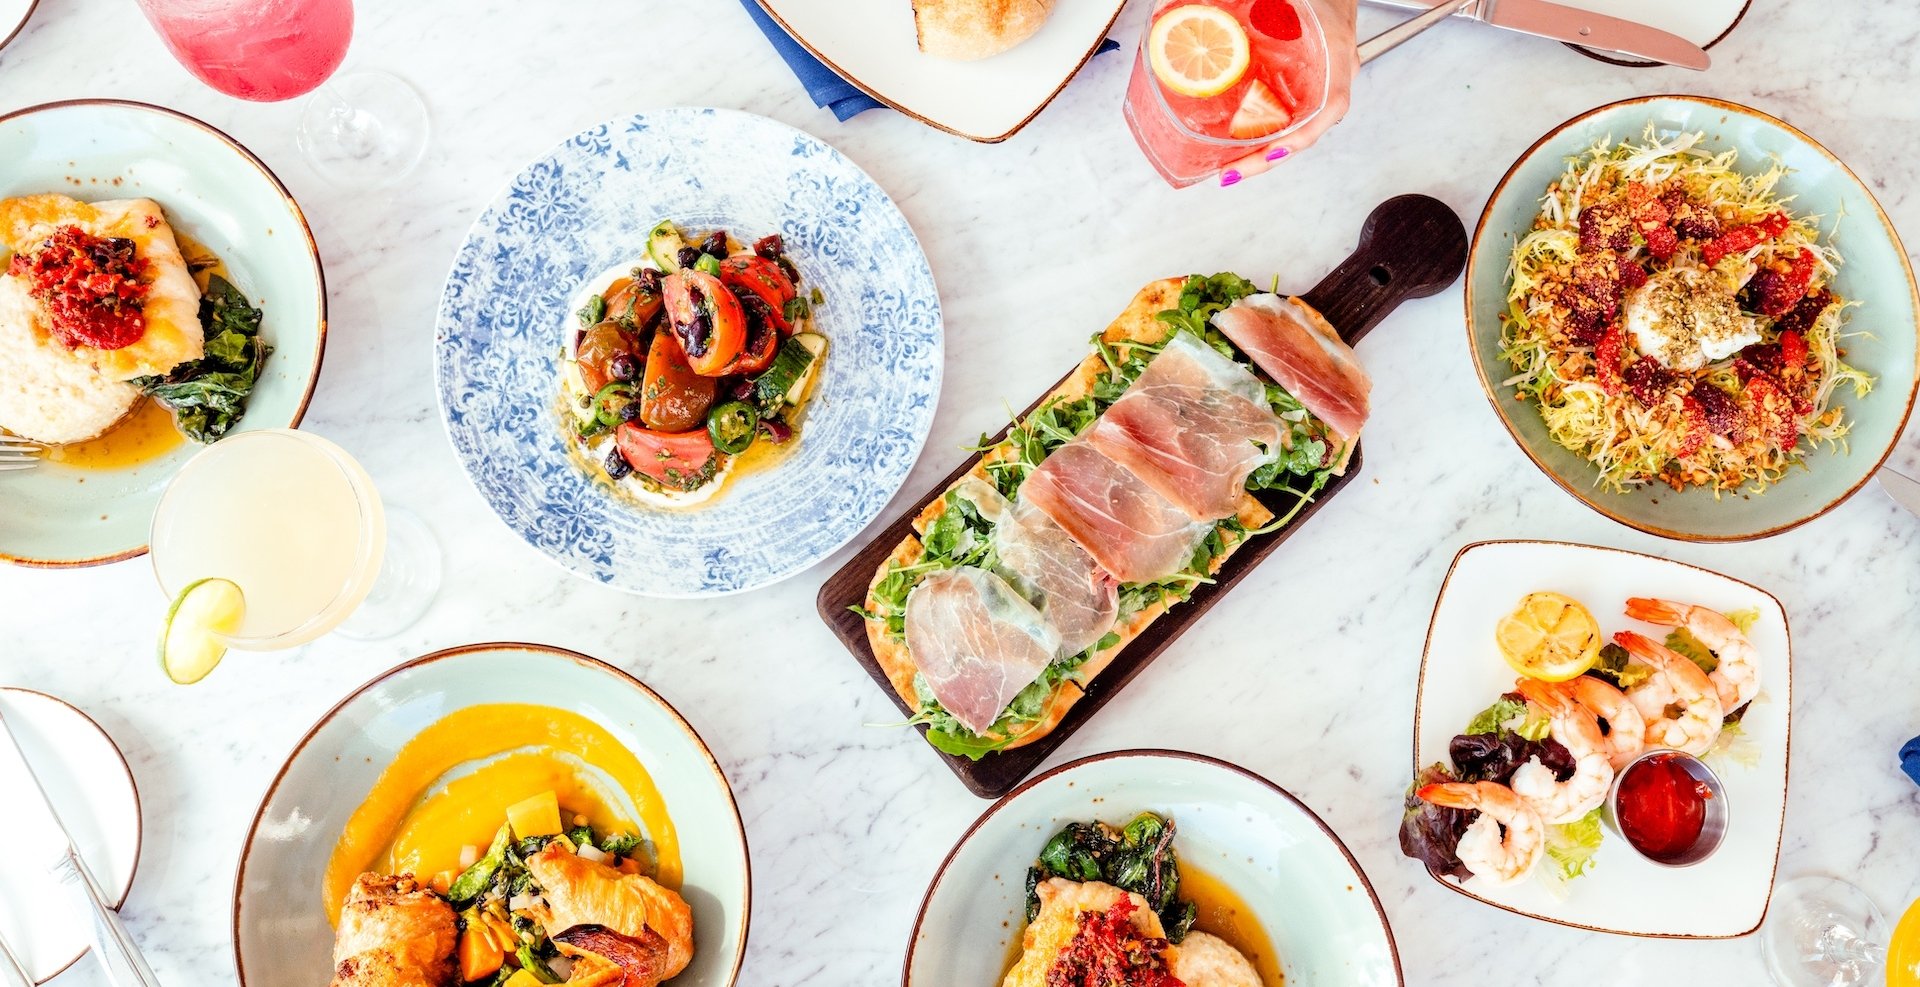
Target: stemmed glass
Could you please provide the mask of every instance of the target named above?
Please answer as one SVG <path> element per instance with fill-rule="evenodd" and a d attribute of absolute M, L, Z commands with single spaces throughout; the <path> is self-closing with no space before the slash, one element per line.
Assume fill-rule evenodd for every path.
<path fill-rule="evenodd" d="M 219 635 L 226 646 L 244 650 L 280 650 L 298 646 L 335 630 L 346 636 L 370 639 L 396 634 L 417 620 L 438 592 L 441 559 L 437 543 L 418 516 L 384 503 L 367 472 L 340 446 L 310 433 L 280 428 L 235 432 L 198 453 L 171 479 L 156 509 L 150 537 L 150 558 L 160 587 L 170 600 L 205 579 L 233 582 L 245 600 L 239 624 Z"/>
<path fill-rule="evenodd" d="M 1920 982 L 1920 920 L 1920 902 L 1915 902 L 1898 929 L 1890 933 L 1885 917 L 1859 887 L 1835 877 L 1812 875 L 1795 878 L 1776 886 L 1760 937 L 1762 955 L 1773 981 L 1783 987 L 1846 987 L 1886 983 L 1897 987 Z M 1889 963 L 1891 948 L 1894 967 L 1882 973 Z"/>
<path fill-rule="evenodd" d="M 137 0 L 141 8 L 176 59 L 202 82 L 225 94 L 253 101 L 284 101 L 316 91 L 303 110 L 298 141 L 311 166 L 326 180 L 344 188 L 367 189 L 394 184 L 411 171 L 424 155 L 430 127 L 424 102 L 410 85 L 389 73 L 366 71 L 333 76 L 346 55 L 355 22 L 353 0 Z"/>

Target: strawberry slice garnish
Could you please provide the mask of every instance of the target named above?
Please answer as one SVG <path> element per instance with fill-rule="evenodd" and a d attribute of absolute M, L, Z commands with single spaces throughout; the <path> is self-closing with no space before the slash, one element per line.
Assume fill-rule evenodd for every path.
<path fill-rule="evenodd" d="M 1285 128 L 1291 121 L 1291 115 L 1272 90 L 1258 79 L 1254 79 L 1247 88 L 1238 107 L 1230 121 L 1229 132 L 1234 139 L 1252 139 L 1273 134 Z"/>

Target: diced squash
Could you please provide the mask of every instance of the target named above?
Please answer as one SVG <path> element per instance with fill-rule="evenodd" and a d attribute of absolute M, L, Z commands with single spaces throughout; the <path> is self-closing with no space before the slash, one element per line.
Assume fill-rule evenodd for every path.
<path fill-rule="evenodd" d="M 461 982 L 470 982 L 493 976 L 500 968 L 504 959 L 504 952 L 487 932 L 476 925 L 470 925 L 462 932 L 457 951 Z"/>
<path fill-rule="evenodd" d="M 623 874 L 636 875 L 642 873 L 641 865 L 635 860 L 631 858 L 621 858 L 617 865 L 617 870 Z"/>
<path fill-rule="evenodd" d="M 510 976 L 502 987 L 544 987 L 542 981 L 528 970 L 520 969 Z"/>
<path fill-rule="evenodd" d="M 562 829 L 556 792 L 547 791 L 510 806 L 506 811 L 508 819 L 517 839 L 541 836 L 552 836 L 562 834 Z"/>
<path fill-rule="evenodd" d="M 448 870 L 434 875 L 428 883 L 431 889 L 443 896 L 447 895 L 453 882 L 458 876 L 458 871 Z"/>

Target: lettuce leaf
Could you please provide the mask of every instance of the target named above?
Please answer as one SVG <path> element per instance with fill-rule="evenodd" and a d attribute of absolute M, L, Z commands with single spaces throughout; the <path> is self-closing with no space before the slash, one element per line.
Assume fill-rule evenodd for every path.
<path fill-rule="evenodd" d="M 1598 659 L 1588 673 L 1610 682 L 1623 691 L 1627 691 L 1645 681 L 1654 672 L 1651 667 L 1633 660 L 1629 653 L 1619 645 L 1608 643 L 1602 647 Z"/>
<path fill-rule="evenodd" d="M 1475 716 L 1463 732 L 1472 735 L 1513 732 L 1528 740 L 1538 741 L 1547 738 L 1550 726 L 1547 717 L 1536 712 L 1524 701 L 1502 696 L 1499 700 Z"/>
<path fill-rule="evenodd" d="M 1594 865 L 1594 856 L 1604 841 L 1600 809 L 1596 808 L 1575 822 L 1547 827 L 1545 841 L 1546 864 L 1539 868 L 1538 876 L 1557 897 L 1564 895 L 1567 883 L 1590 872 Z"/>

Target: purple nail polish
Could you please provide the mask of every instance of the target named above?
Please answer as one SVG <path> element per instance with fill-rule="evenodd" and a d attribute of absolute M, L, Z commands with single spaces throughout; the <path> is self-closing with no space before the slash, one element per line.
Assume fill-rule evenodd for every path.
<path fill-rule="evenodd" d="M 1243 177 L 1239 171 L 1234 169 L 1230 169 L 1222 173 L 1220 183 L 1222 187 L 1229 187 L 1239 182 Z"/>
<path fill-rule="evenodd" d="M 1266 160 L 1271 161 L 1277 161 L 1286 157 L 1290 153 L 1288 149 L 1284 147 L 1280 147 L 1269 152 L 1266 156 Z"/>

